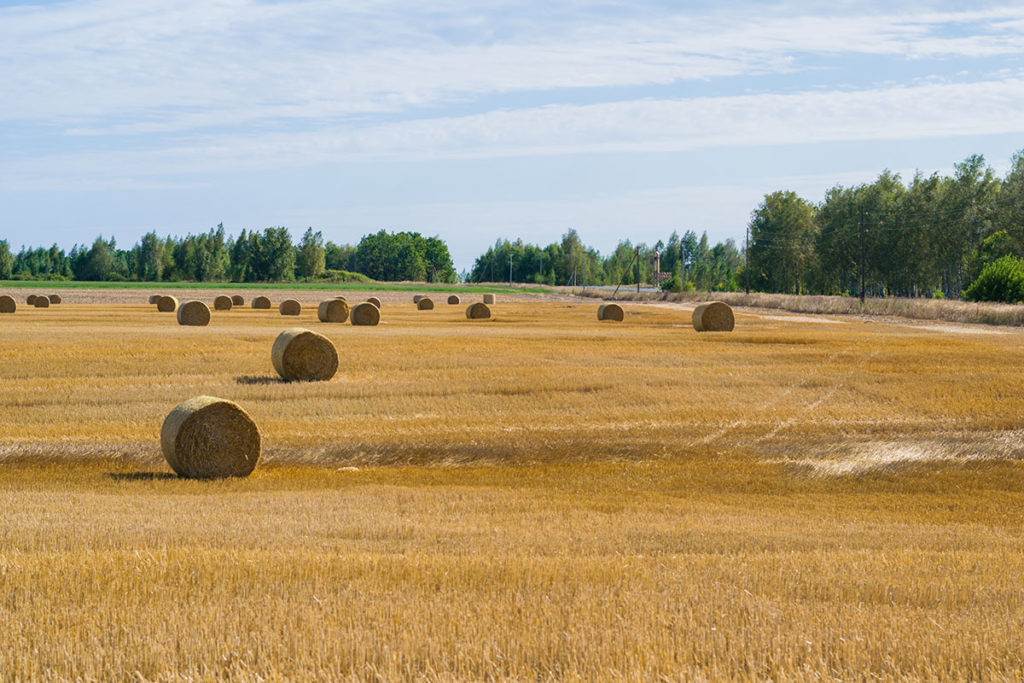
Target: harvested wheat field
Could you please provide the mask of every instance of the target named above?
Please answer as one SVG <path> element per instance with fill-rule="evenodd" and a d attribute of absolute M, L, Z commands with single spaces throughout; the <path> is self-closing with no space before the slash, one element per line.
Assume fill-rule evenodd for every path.
<path fill-rule="evenodd" d="M 690 306 L 632 304 L 622 324 L 597 322 L 592 302 L 520 300 L 505 294 L 493 318 L 468 325 L 462 308 L 439 308 L 426 317 L 405 302 L 374 327 L 322 324 L 311 305 L 289 320 L 245 307 L 187 333 L 148 305 L 68 303 L 49 311 L 21 310 L 0 323 L 3 388 L 0 397 L 0 677 L 11 679 L 578 679 L 1018 679 L 1024 676 L 1024 391 L 1024 335 L 1020 330 L 836 318 L 834 325 L 736 307 L 734 331 L 696 333 Z M 248 478 L 211 481 L 178 479 L 161 454 L 160 428 L 171 409 L 194 396 L 215 396 L 237 403 L 260 429 L 261 463 Z M 294 325 L 329 337 L 339 351 L 339 371 L 329 382 L 287 383 L 278 379 L 269 354 L 277 335 Z"/>

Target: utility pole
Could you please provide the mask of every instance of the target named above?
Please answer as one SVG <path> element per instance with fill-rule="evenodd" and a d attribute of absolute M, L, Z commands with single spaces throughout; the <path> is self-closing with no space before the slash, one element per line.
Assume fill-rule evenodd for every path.
<path fill-rule="evenodd" d="M 865 302 L 866 277 L 865 270 L 866 251 L 865 240 L 865 213 L 862 203 L 859 210 L 860 218 L 860 300 L 863 305 Z"/>
<path fill-rule="evenodd" d="M 540 253 L 540 266 L 539 270 L 540 280 L 540 284 L 543 284 L 543 250 L 541 250 Z"/>
<path fill-rule="evenodd" d="M 749 266 L 750 244 L 750 227 L 748 223 L 746 230 L 745 257 L 745 288 L 746 294 L 750 295 L 750 273 Z"/>
<path fill-rule="evenodd" d="M 641 271 L 639 255 L 640 249 L 639 247 L 636 247 L 635 253 L 636 265 L 637 289 L 637 293 L 639 294 L 641 286 L 640 284 L 641 276 Z"/>
<path fill-rule="evenodd" d="M 681 292 L 685 291 L 686 262 L 685 259 L 685 242 L 681 240 L 680 245 L 680 262 L 681 282 L 680 286 L 681 288 Z"/>
<path fill-rule="evenodd" d="M 509 268 L 509 284 L 511 287 L 512 283 L 512 273 L 513 261 L 512 256 L 510 253 Z"/>

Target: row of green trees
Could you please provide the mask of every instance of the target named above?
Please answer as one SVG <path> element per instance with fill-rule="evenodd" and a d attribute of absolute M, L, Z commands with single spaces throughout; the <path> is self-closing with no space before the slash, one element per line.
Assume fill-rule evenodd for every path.
<path fill-rule="evenodd" d="M 15 256 L 6 240 L 0 240 L 0 279 L 70 279 L 86 281 L 112 281 L 283 282 L 297 280 L 352 279 L 352 272 L 377 280 L 407 280 L 455 282 L 456 274 L 446 243 L 435 237 L 426 238 L 415 232 L 388 233 L 384 231 L 364 236 L 356 246 L 325 243 L 321 232 L 308 229 L 298 244 L 293 244 L 290 233 L 284 227 L 273 227 L 260 231 L 243 231 L 236 237 L 227 236 L 222 224 L 206 233 L 183 237 L 161 237 L 152 232 L 145 235 L 131 249 L 119 249 L 115 240 L 98 237 L 91 246 L 77 245 L 67 254 L 55 245 L 49 248 L 23 248 Z"/>

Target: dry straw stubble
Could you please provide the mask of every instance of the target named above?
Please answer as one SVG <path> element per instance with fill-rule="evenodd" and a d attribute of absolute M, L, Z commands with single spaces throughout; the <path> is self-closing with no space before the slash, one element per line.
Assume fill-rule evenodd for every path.
<path fill-rule="evenodd" d="M 377 326 L 380 320 L 380 311 L 378 307 L 369 302 L 363 302 L 353 307 L 350 313 L 350 320 L 352 325 L 363 326 Z"/>
<path fill-rule="evenodd" d="M 418 301 L 417 306 L 417 310 L 433 310 L 434 304 L 432 300 L 427 297 L 423 297 Z"/>
<path fill-rule="evenodd" d="M 177 310 L 178 306 L 178 300 L 172 296 L 160 296 L 157 302 L 157 310 L 160 312 L 173 312 Z"/>
<path fill-rule="evenodd" d="M 2 295 L 0 298 L 0 313 L 15 313 L 17 308 L 16 302 L 14 298 L 8 295 Z"/>
<path fill-rule="evenodd" d="M 716 301 L 700 304 L 693 312 L 692 322 L 694 329 L 699 332 L 710 331 L 733 331 L 735 323 L 733 312 L 730 306 L 723 302 Z"/>
<path fill-rule="evenodd" d="M 337 351 L 333 343 L 324 336 L 303 328 L 291 328 L 282 332 L 275 341 L 271 353 L 273 366 L 280 376 L 287 381 L 326 381 L 332 378 L 337 371 L 339 363 Z"/>
<path fill-rule="evenodd" d="M 192 326 L 205 326 L 209 324 L 211 317 L 211 312 L 209 307 L 202 301 L 193 300 L 183 304 L 178 308 L 177 315 L 177 321 L 179 325 Z"/>
<path fill-rule="evenodd" d="M 349 307 L 346 301 L 341 298 L 337 298 L 323 301 L 319 304 L 317 311 L 317 315 L 320 322 L 331 323 L 343 323 L 347 321 L 349 316 Z"/>
<path fill-rule="evenodd" d="M 161 430 L 161 449 L 169 465 L 181 477 L 205 479 L 248 476 L 256 466 L 261 453 L 261 437 L 255 422 L 243 409 L 233 402 L 209 396 L 199 396 L 181 403 L 166 417 Z"/>
<path fill-rule="evenodd" d="M 491 312 L 488 306 L 481 302 L 476 302 L 471 304 L 467 308 L 466 313 L 467 319 L 489 319 L 491 316 Z"/>
<path fill-rule="evenodd" d="M 223 311 L 231 310 L 233 306 L 233 302 L 230 296 L 223 295 L 215 297 L 214 304 L 214 310 Z"/>
<path fill-rule="evenodd" d="M 620 305 L 613 303 L 607 303 L 599 306 L 597 314 L 598 321 L 623 321 L 624 317 L 624 311 Z"/>
<path fill-rule="evenodd" d="M 294 299 L 285 299 L 279 306 L 279 311 L 281 315 L 290 316 L 297 316 L 301 314 L 301 310 L 302 308 L 300 302 Z"/>
<path fill-rule="evenodd" d="M 261 295 L 256 297 L 252 300 L 251 307 L 254 309 L 271 309 L 271 302 L 269 298 Z"/>

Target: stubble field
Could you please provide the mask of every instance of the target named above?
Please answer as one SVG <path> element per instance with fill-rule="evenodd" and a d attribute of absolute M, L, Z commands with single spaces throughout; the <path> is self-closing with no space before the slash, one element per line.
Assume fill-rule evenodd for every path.
<path fill-rule="evenodd" d="M 0 679 L 283 679 L 721 679 L 1012 679 L 1024 676 L 1024 468 L 1021 463 L 1024 417 L 1024 334 L 1014 330 L 740 312 L 734 333 L 696 334 L 686 306 L 629 305 L 624 323 L 597 323 L 595 302 L 523 300 L 497 304 L 493 321 L 467 322 L 462 305 L 417 312 L 411 303 L 386 301 L 378 328 L 319 324 L 310 298 L 300 319 L 247 309 L 216 313 L 207 328 L 186 328 L 143 304 L 70 303 L 0 318 Z M 199 483 L 174 478 L 159 452 L 159 426 L 176 403 L 202 393 L 235 400 L 253 416 L 263 433 L 264 460 L 249 479 Z M 269 349 L 278 332 L 299 323 L 334 340 L 343 364 L 330 383 L 286 384 L 275 380 Z"/>

